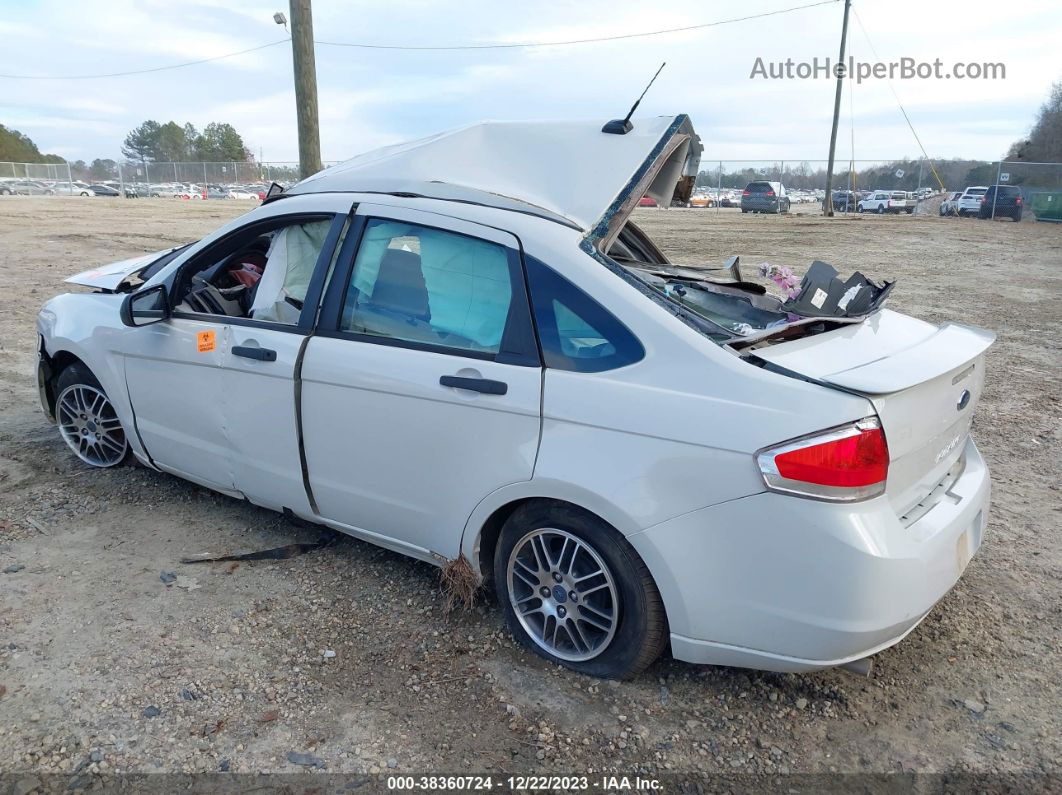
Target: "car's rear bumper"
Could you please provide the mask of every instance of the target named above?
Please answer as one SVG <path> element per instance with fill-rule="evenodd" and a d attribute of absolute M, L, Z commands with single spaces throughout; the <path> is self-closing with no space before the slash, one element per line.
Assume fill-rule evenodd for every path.
<path fill-rule="evenodd" d="M 995 209 L 995 217 L 1009 217 L 1021 215 L 1021 208 L 1011 205 L 1007 206 L 1001 205 L 997 205 Z M 982 206 L 978 212 L 980 218 L 991 218 L 993 214 L 993 210 L 990 206 L 986 207 Z"/>
<path fill-rule="evenodd" d="M 903 639 L 956 582 L 980 543 L 989 503 L 990 483 L 986 466 L 972 441 L 967 441 L 965 470 L 943 499 L 916 522 L 904 527 L 885 496 L 845 506 L 771 493 L 761 493 L 689 513 L 629 537 L 653 573 L 666 605 L 674 656 L 687 661 L 795 672 L 832 666 L 873 654 Z"/>

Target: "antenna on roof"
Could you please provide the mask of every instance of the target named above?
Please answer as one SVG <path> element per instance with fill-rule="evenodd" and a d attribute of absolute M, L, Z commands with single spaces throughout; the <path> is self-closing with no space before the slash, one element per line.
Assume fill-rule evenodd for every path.
<path fill-rule="evenodd" d="M 666 64 L 666 60 L 660 66 L 641 94 L 632 106 L 625 118 L 611 120 L 604 125 L 601 131 L 605 133 L 622 135 L 627 133 L 633 128 L 630 119 L 651 86 Z"/>

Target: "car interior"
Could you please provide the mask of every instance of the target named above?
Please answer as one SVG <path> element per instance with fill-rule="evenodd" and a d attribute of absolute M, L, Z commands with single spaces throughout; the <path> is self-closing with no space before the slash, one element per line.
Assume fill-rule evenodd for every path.
<path fill-rule="evenodd" d="M 252 319 L 294 325 L 299 322 L 307 283 L 332 220 L 328 219 L 292 223 L 273 229 L 252 231 L 235 237 L 208 253 L 187 272 L 181 275 L 175 289 L 175 307 L 176 311 Z"/>
<path fill-rule="evenodd" d="M 175 308 L 180 311 L 235 317 L 250 317 L 259 284 L 268 263 L 268 254 L 275 231 L 257 236 L 252 242 L 191 276 L 187 291 Z"/>

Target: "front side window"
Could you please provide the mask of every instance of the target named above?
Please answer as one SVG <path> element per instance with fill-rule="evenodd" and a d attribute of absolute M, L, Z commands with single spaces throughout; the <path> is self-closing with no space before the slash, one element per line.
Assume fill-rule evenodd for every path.
<path fill-rule="evenodd" d="M 365 227 L 341 314 L 340 329 L 347 332 L 490 355 L 499 353 L 514 296 L 506 247 L 474 237 L 400 221 L 370 218 Z"/>
<path fill-rule="evenodd" d="M 187 272 L 182 275 L 176 309 L 180 311 L 247 319 L 293 326 L 298 324 L 310 281 L 334 220 L 330 217 L 262 225 L 237 233 L 193 260 Z"/>

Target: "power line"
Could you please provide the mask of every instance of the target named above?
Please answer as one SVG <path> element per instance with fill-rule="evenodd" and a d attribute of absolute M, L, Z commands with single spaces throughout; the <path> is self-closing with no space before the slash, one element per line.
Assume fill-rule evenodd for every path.
<path fill-rule="evenodd" d="M 240 51 L 182 63 L 143 69 L 111 73 L 86 75 L 34 75 L 0 74 L 0 78 L 36 80 L 73 80 L 94 79 L 127 76 L 150 73 L 182 68 L 221 60 L 239 56 L 271 47 L 284 43 L 291 39 L 286 38 L 280 40 L 260 45 Z"/>
<path fill-rule="evenodd" d="M 589 38 L 554 41 L 452 45 L 420 45 L 376 44 L 361 42 L 340 42 L 315 40 L 315 45 L 376 50 L 420 51 L 451 51 L 525 49 L 529 48 L 569 46 L 642 38 L 701 30 L 719 26 L 775 16 L 835 3 L 839 0 L 819 0 L 816 2 L 750 15 L 679 27 L 650 31 Z M 46 75 L 0 74 L 0 78 L 35 80 L 77 80 L 119 77 L 158 72 L 202 64 L 239 56 L 278 45 L 291 40 L 286 38 L 240 51 L 192 61 L 144 69 L 102 74 L 80 75 Z"/>
<path fill-rule="evenodd" d="M 910 130 L 924 157 L 929 163 L 933 174 L 942 192 L 946 189 L 938 173 L 933 160 L 928 155 L 894 87 L 890 78 L 886 74 L 886 82 Z M 880 57 L 873 45 L 857 11 L 853 8 L 856 20 L 867 43 L 875 59 L 880 62 Z"/>
<path fill-rule="evenodd" d="M 315 41 L 318 45 L 383 50 L 431 51 L 487 50 L 492 49 L 511 49 L 577 45 L 640 38 L 699 30 L 729 24 L 779 15 L 838 2 L 838 0 L 821 0 L 813 3 L 745 16 L 686 26 L 643 32 L 579 39 L 552 41 L 456 45 L 394 45 L 353 42 L 339 42 Z"/>

